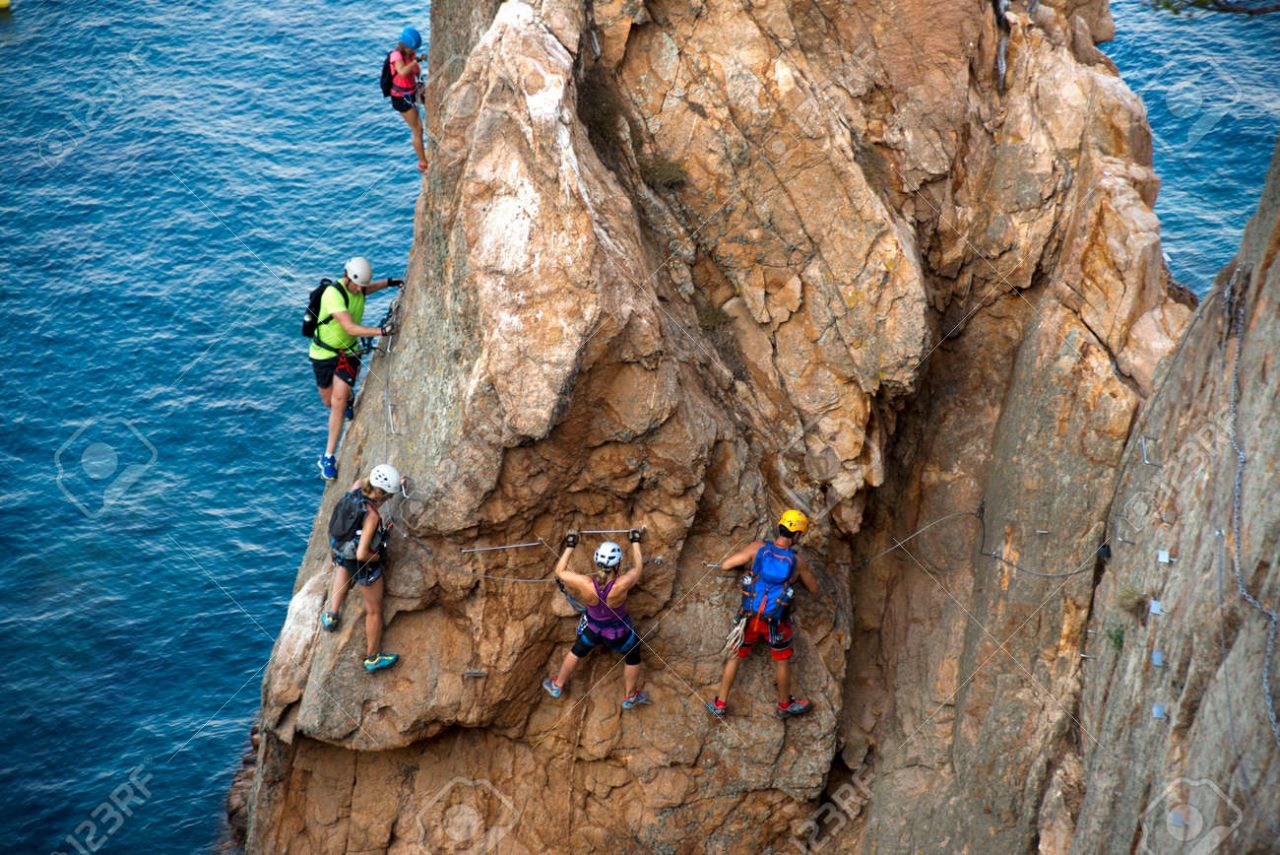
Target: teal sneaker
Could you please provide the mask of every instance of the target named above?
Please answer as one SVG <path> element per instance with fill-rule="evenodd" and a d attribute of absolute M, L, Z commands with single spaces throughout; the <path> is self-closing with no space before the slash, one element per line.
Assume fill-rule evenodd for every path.
<path fill-rule="evenodd" d="M 364 660 L 364 667 L 366 671 L 371 673 L 388 668 L 395 664 L 398 660 L 398 654 L 389 654 L 384 652 L 380 652 L 375 655 Z"/>
<path fill-rule="evenodd" d="M 553 698 L 557 699 L 561 697 L 564 688 L 557 684 L 554 678 L 546 678 L 542 683 L 542 688 Z"/>
<path fill-rule="evenodd" d="M 645 692 L 638 691 L 628 696 L 622 702 L 622 709 L 629 710 L 636 706 L 650 704 L 651 700 Z"/>
<path fill-rule="evenodd" d="M 339 625 L 339 617 L 335 612 L 329 611 L 323 611 L 320 616 L 320 621 L 324 630 L 330 632 L 336 630 Z"/>
<path fill-rule="evenodd" d="M 805 714 L 809 712 L 811 708 L 811 704 L 808 700 L 795 698 L 794 696 L 790 696 L 786 704 L 779 704 L 775 710 L 775 717 L 782 719 Z"/>
<path fill-rule="evenodd" d="M 707 702 L 705 706 L 712 715 L 719 719 L 723 719 L 727 713 L 727 707 L 726 702 L 717 697 L 711 702 Z"/>

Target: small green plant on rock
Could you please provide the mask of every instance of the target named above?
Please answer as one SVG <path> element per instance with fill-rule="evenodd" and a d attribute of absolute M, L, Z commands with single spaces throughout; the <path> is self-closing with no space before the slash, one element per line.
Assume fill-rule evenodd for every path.
<path fill-rule="evenodd" d="M 1121 651 L 1123 646 L 1125 633 L 1123 627 L 1116 625 L 1111 625 L 1106 632 L 1107 637 L 1113 648 L 1117 652 Z"/>
<path fill-rule="evenodd" d="M 700 328 L 706 331 L 716 330 L 730 322 L 731 318 L 721 307 L 710 304 L 697 306 L 697 317 Z"/>
<path fill-rule="evenodd" d="M 684 185 L 687 181 L 687 173 L 678 163 L 659 155 L 645 160 L 641 164 L 641 176 L 647 185 L 661 189 L 676 189 Z"/>

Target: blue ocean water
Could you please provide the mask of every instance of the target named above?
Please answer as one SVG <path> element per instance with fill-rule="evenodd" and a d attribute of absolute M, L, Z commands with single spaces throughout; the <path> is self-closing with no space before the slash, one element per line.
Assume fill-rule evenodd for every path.
<path fill-rule="evenodd" d="M 404 3 L 350 4 L 280 0 L 268 5 L 14 0 L 14 10 L 0 13 L 0 243 L 0 299 L 21 346 L 5 372 L 2 535 L 10 562 L 0 581 L 0 631 L 10 652 L 0 717 L 0 784 L 7 797 L 0 833 L 6 852 L 192 852 L 212 849 L 220 836 L 222 803 L 258 703 L 261 672 L 281 622 L 321 489 L 313 463 L 323 439 L 323 419 L 296 324 L 305 290 L 355 252 L 370 256 L 377 275 L 397 275 L 405 263 L 418 178 L 406 131 L 375 88 L 380 55 L 406 21 L 425 29 L 429 9 Z M 1276 21 L 1175 22 L 1127 0 L 1116 7 L 1120 36 L 1110 51 L 1135 87 L 1164 99 L 1152 105 L 1168 250 L 1179 278 L 1201 289 L 1231 253 L 1259 191 L 1277 129 Z M 1223 91 L 1233 100 L 1222 116 L 1198 124 L 1188 98 L 1221 105 Z M 1197 82 L 1221 71 L 1227 78 L 1202 92 Z M 1169 87 L 1185 77 L 1193 93 Z"/>
<path fill-rule="evenodd" d="M 0 301 L 18 347 L 4 373 L 2 514 L 7 570 L 0 579 L 0 627 L 8 660 L 0 719 L 0 792 L 5 792 L 0 848 L 7 852 L 93 851 L 158 853 L 209 851 L 219 840 L 223 799 L 259 701 L 261 672 L 280 626 L 322 487 L 313 463 L 324 442 L 324 418 L 297 325 L 307 292 L 319 277 L 338 275 L 347 256 L 367 254 L 379 277 L 403 273 L 420 179 L 406 127 L 377 88 L 382 57 L 407 22 L 428 30 L 429 6 L 402 2 L 342 4 L 312 0 L 275 0 L 271 4 L 16 0 L 0 18 Z M 367 312 L 375 323 L 388 297 L 378 295 Z"/>
<path fill-rule="evenodd" d="M 1115 61 L 1128 85 L 1143 98 L 1153 130 L 1154 165 L 1162 183 L 1156 207 L 1162 224 L 1162 244 L 1175 279 L 1201 295 L 1208 289 L 1218 270 L 1234 256 L 1246 222 L 1256 206 L 1280 128 L 1280 13 L 1252 18 L 1237 15 L 1207 14 L 1175 16 L 1149 9 L 1142 0 L 1112 0 L 1117 36 L 1102 49 Z"/>

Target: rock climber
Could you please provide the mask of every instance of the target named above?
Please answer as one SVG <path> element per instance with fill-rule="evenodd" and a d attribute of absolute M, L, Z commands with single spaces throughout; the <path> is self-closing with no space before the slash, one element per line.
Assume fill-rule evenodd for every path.
<path fill-rule="evenodd" d="M 423 139 L 424 129 L 421 115 L 418 110 L 419 79 L 421 71 L 416 52 L 422 47 L 422 38 L 414 27 L 405 27 L 400 36 L 397 46 L 388 56 L 391 76 L 389 93 L 392 106 L 411 128 L 413 146 L 417 157 L 419 170 L 425 172 L 428 166 Z"/>
<path fill-rule="evenodd" d="M 579 662 L 594 649 L 602 644 L 623 655 L 625 692 L 622 707 L 627 710 L 650 702 L 648 695 L 640 689 L 642 665 L 640 653 L 641 641 L 627 612 L 625 602 L 629 592 L 641 579 L 643 560 L 640 544 L 642 533 L 638 528 L 628 532 L 631 546 L 632 568 L 621 576 L 616 575 L 624 558 L 621 545 L 605 541 L 594 553 L 594 572 L 589 576 L 568 571 L 568 564 L 579 539 L 577 533 L 571 532 L 565 537 L 563 550 L 555 569 L 556 577 L 585 608 L 574 645 L 566 655 L 557 677 L 544 679 L 542 686 L 553 699 L 560 697 Z"/>
<path fill-rule="evenodd" d="M 365 608 L 366 654 L 363 664 L 366 671 L 371 673 L 390 667 L 398 661 L 398 654 L 384 652 L 381 648 L 383 626 L 382 615 L 385 552 L 390 523 L 385 524 L 379 508 L 393 495 L 401 490 L 405 480 L 391 464 L 381 464 L 374 467 L 367 479 L 357 481 L 339 501 L 332 512 L 329 525 L 331 554 L 335 568 L 328 606 L 319 617 L 325 631 L 332 632 L 338 628 L 343 600 L 353 582 L 361 587 Z"/>
<path fill-rule="evenodd" d="M 706 707 L 719 719 L 727 713 L 726 701 L 741 663 L 750 653 L 755 642 L 764 638 L 775 662 L 778 701 L 774 714 L 779 718 L 801 715 L 811 710 L 811 702 L 791 695 L 792 620 L 790 613 L 794 580 L 799 579 L 812 594 L 818 591 L 817 581 L 804 558 L 794 551 L 794 547 L 808 526 L 808 518 L 801 512 L 790 508 L 781 515 L 773 542 L 755 541 L 722 561 L 719 567 L 727 571 L 747 566 L 749 571 L 743 578 L 743 599 L 740 620 L 745 621 L 743 636 L 736 654 L 726 663 L 717 696 Z"/>
<path fill-rule="evenodd" d="M 395 279 L 385 279 L 373 282 L 371 264 L 364 257 L 354 257 L 346 263 L 341 279 L 325 287 L 319 303 L 315 331 L 312 336 L 309 353 L 321 400 L 329 411 L 327 443 L 323 454 L 317 464 L 324 480 L 334 480 L 337 475 L 336 449 L 342 432 L 344 420 L 352 418 L 353 391 L 361 366 L 358 342 L 359 337 L 387 336 L 393 331 L 392 326 L 374 327 L 361 325 L 367 296 L 386 287 L 399 287 L 403 281 Z"/>

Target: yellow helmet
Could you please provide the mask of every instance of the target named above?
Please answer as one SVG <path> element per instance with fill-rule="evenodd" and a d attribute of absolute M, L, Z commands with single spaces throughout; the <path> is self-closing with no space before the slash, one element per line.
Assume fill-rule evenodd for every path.
<path fill-rule="evenodd" d="M 797 534 L 805 532 L 808 527 L 809 521 L 805 514 L 798 510 L 792 509 L 788 509 L 781 516 L 778 522 L 779 527 L 793 534 Z"/>

